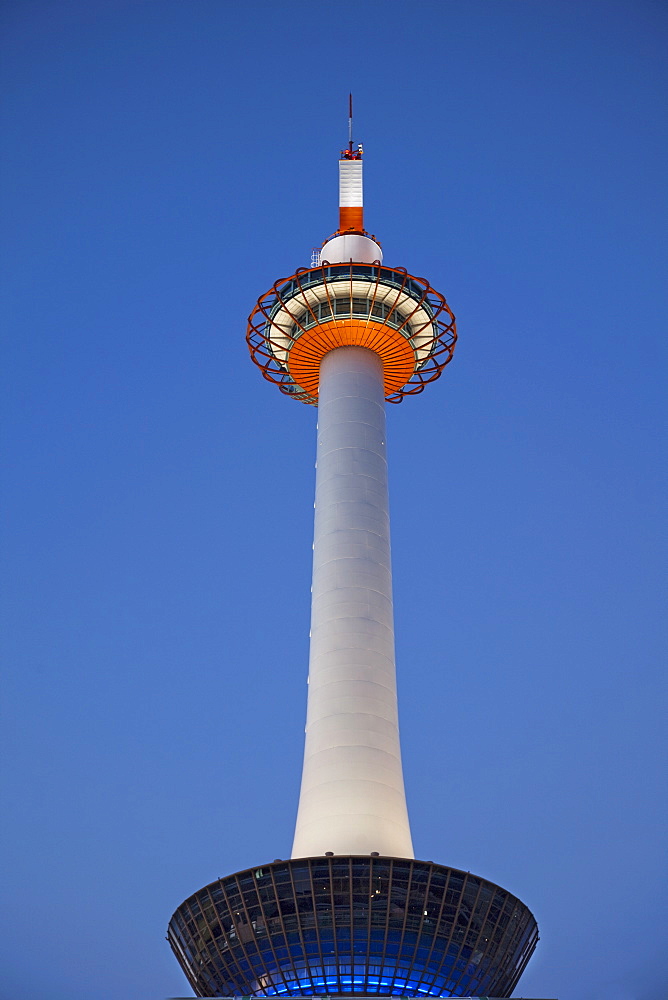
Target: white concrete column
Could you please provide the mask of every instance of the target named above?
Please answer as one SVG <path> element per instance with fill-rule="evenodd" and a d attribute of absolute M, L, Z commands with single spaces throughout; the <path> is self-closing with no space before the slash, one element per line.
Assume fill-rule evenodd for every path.
<path fill-rule="evenodd" d="M 319 856 L 331 850 L 334 854 L 368 854 L 375 851 L 384 856 L 413 857 L 403 780 L 397 715 L 383 377 L 382 362 L 374 352 L 361 347 L 342 347 L 329 352 L 321 362 L 318 410 L 318 435 L 311 633 L 306 739 L 301 791 L 292 857 Z"/>

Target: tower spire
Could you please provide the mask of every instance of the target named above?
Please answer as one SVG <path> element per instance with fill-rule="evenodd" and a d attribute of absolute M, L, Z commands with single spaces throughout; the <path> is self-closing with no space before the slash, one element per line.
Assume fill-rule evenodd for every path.
<path fill-rule="evenodd" d="M 363 167 L 362 163 L 363 151 L 362 145 L 358 144 L 357 149 L 353 149 L 353 115 L 352 92 L 349 96 L 348 141 L 347 148 L 341 151 L 339 166 L 339 233 L 353 232 L 361 234 L 365 234 L 363 219 Z M 359 259 L 352 255 L 345 259 Z"/>

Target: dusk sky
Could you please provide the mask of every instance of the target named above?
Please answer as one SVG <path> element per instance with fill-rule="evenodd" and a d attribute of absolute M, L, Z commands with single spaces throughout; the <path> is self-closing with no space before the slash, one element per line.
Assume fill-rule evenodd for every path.
<path fill-rule="evenodd" d="M 659 0 L 445 0 L 233 3 L 221 0 L 4 0 L 1 7 L 3 412 L 2 705 L 4 891 L 0 967 L 0 1000 L 159 1000 L 191 993 L 164 937 L 170 915 L 186 897 L 217 877 L 290 854 L 299 787 L 306 698 L 316 410 L 286 398 L 251 365 L 245 342 L 246 317 L 272 282 L 301 268 L 337 224 L 337 159 L 347 137 L 347 94 L 355 94 L 355 140 L 365 144 L 365 224 L 382 242 L 386 262 L 428 278 L 457 315 L 459 340 L 453 364 L 424 394 L 388 408 L 397 658 L 404 769 L 416 856 L 479 874 L 518 895 L 535 913 L 542 939 L 515 995 L 566 1000 L 658 1000 L 668 994 L 665 946 L 666 702 L 661 498 L 665 497 L 665 405 L 668 6 Z"/>

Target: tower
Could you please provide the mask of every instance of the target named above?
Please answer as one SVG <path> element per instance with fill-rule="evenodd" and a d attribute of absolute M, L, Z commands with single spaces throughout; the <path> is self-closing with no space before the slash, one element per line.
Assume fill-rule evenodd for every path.
<path fill-rule="evenodd" d="M 167 929 L 169 941 L 197 996 L 510 996 L 537 943 L 537 924 L 525 904 L 499 886 L 465 872 L 414 859 L 401 766 L 396 691 L 384 404 L 421 392 L 452 359 L 456 338 L 454 317 L 442 295 L 402 268 L 384 266 L 380 243 L 363 228 L 363 148 L 353 146 L 351 112 L 348 144 L 339 161 L 339 226 L 311 266 L 275 283 L 259 300 L 250 317 L 247 338 L 252 358 L 267 379 L 296 400 L 318 407 L 316 490 L 307 722 L 303 771 L 292 857 L 222 878 L 199 890 L 177 909 Z"/>

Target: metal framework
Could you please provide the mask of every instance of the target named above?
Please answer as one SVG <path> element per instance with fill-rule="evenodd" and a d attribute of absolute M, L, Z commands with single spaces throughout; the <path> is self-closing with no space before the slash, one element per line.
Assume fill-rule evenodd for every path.
<path fill-rule="evenodd" d="M 433 289 L 425 279 L 412 276 L 405 269 L 349 262 L 298 270 L 294 275 L 278 281 L 259 300 L 248 321 L 247 340 L 252 358 L 266 379 L 279 386 L 282 392 L 307 404 L 317 405 L 319 366 L 323 355 L 339 346 L 364 346 L 378 353 L 383 361 L 386 400 L 398 404 L 405 396 L 420 393 L 427 384 L 438 378 L 452 358 L 457 337 L 454 316 L 444 297 Z"/>
<path fill-rule="evenodd" d="M 217 880 L 190 897 L 176 911 L 168 928 L 168 940 L 197 996 L 303 996 L 339 994 L 373 996 L 510 996 L 538 941 L 537 925 L 530 911 L 519 899 L 492 883 L 471 874 L 428 862 L 368 856 L 335 856 L 276 862 Z"/>

